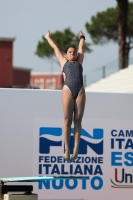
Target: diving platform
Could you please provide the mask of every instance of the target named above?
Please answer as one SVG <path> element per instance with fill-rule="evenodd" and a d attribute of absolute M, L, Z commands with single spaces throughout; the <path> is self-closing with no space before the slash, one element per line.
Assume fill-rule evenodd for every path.
<path fill-rule="evenodd" d="M 31 185 L 19 185 L 19 183 L 26 182 L 24 183 L 31 182 L 39 182 L 49 180 L 58 180 L 75 179 L 80 179 L 78 180 L 84 179 L 88 179 L 88 177 L 84 176 L 49 176 L 45 176 L 43 177 L 16 177 L 4 178 L 0 178 L 0 200 L 38 200 L 38 196 L 39 195 L 31 193 L 33 192 L 33 186 Z M 17 183 L 17 185 L 10 185 L 6 183 Z"/>

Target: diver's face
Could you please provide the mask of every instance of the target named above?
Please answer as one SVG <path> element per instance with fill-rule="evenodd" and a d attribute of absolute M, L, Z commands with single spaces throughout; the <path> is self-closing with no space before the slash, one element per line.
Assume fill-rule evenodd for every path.
<path fill-rule="evenodd" d="M 75 61 L 77 57 L 77 53 L 75 48 L 71 47 L 69 48 L 68 49 L 66 55 L 67 59 L 70 61 Z"/>

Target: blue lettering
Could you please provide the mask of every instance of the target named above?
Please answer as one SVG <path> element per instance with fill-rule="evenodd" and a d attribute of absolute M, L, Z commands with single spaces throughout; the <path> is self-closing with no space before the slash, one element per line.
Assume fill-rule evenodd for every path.
<path fill-rule="evenodd" d="M 51 163 L 49 164 L 53 163 L 57 164 L 58 163 L 66 163 L 67 161 L 68 160 L 64 160 L 62 156 L 56 156 L 58 157 L 54 156 L 40 156 L 38 157 L 39 163 L 43 163 L 42 162 L 45 164 L 46 163 Z M 80 163 L 78 164 L 83 163 L 88 163 L 86 164 L 91 163 L 103 163 L 103 157 L 78 157 L 75 161 L 71 160 L 70 163 Z M 113 137 L 111 140 L 114 141 Z M 130 142 L 131 144 L 131 141 Z"/>
<path fill-rule="evenodd" d="M 133 143 L 132 139 L 128 139 L 126 144 L 125 149 L 131 148 L 132 150 L 133 148 Z"/>
<path fill-rule="evenodd" d="M 47 181 L 40 181 L 38 184 L 38 189 L 42 189 L 43 188 L 43 184 L 46 189 L 50 189 L 50 180 L 45 180 Z"/>
<path fill-rule="evenodd" d="M 127 166 L 133 166 L 133 152 L 129 152 L 125 153 L 125 158 L 128 160 L 128 161 L 125 161 L 124 164 Z M 129 161 L 130 161 L 131 162 L 127 162 Z"/>
<path fill-rule="evenodd" d="M 49 174 L 49 167 L 51 167 L 51 164 L 43 164 L 43 167 L 47 167 L 46 168 L 45 174 Z"/>
<path fill-rule="evenodd" d="M 114 149 L 114 138 L 111 138 L 111 149 Z"/>
<path fill-rule="evenodd" d="M 103 175 L 102 170 L 100 166 L 101 165 L 97 165 L 95 171 L 94 170 L 94 175 L 98 174 Z"/>
<path fill-rule="evenodd" d="M 76 160 L 76 163 L 81 163 L 80 159 L 82 158 L 80 157 L 79 156 Z"/>
<path fill-rule="evenodd" d="M 70 164 L 70 175 L 74 174 L 73 173 L 73 165 Z"/>
<path fill-rule="evenodd" d="M 56 174 L 54 173 L 60 174 L 60 172 L 57 164 L 56 163 L 53 167 L 51 174 Z"/>
<path fill-rule="evenodd" d="M 63 165 L 65 164 L 61 165 L 61 172 L 62 170 L 61 174 L 67 174 L 69 173 L 65 171 L 65 165 Z"/>
<path fill-rule="evenodd" d="M 133 137 L 133 130 L 125 130 L 125 131 L 121 130 L 119 132 L 117 130 L 114 129 L 114 130 L 111 131 L 111 136 L 114 137 L 118 136 L 118 137 Z M 118 132 L 118 133 L 117 133 Z"/>
<path fill-rule="evenodd" d="M 58 156 L 60 157 L 57 157 L 57 161 L 58 163 L 62 163 L 62 156 Z"/>
<path fill-rule="evenodd" d="M 39 174 L 42 174 L 42 164 L 39 164 Z"/>
<path fill-rule="evenodd" d="M 126 136 L 129 137 L 133 137 L 133 130 L 128 131 L 130 130 L 126 130 Z"/>
<path fill-rule="evenodd" d="M 55 156 L 51 156 L 51 163 L 57 162 L 56 161 L 56 157 Z"/>
<path fill-rule="evenodd" d="M 75 189 L 77 187 L 78 181 L 75 179 L 68 180 L 70 179 L 66 180 L 66 187 L 71 190 Z M 70 187 L 69 181 L 73 181 L 73 185 L 71 186 Z"/>
<path fill-rule="evenodd" d="M 92 157 L 92 163 L 97 163 L 97 157 Z"/>
<path fill-rule="evenodd" d="M 101 164 L 103 163 L 103 157 L 98 157 L 98 163 Z"/>
<path fill-rule="evenodd" d="M 87 182 L 89 179 L 90 181 L 90 186 L 91 184 L 92 189 L 97 190 L 101 189 L 103 185 L 103 181 L 101 177 L 97 176 L 95 176 L 90 180 L 90 177 L 87 177 L 87 179 L 77 180 L 78 179 L 74 179 L 58 180 L 59 181 L 55 180 L 50 180 L 40 181 L 38 184 L 38 189 L 43 189 L 44 186 L 44 188 L 49 190 L 50 188 L 50 183 L 52 183 L 52 185 L 53 189 L 58 190 L 62 189 L 65 185 L 66 187 L 66 188 L 70 190 L 74 190 L 78 185 L 78 181 L 82 181 L 82 185 L 81 186 L 83 190 L 87 189 Z"/>
<path fill-rule="evenodd" d="M 90 163 L 91 160 L 90 157 L 86 157 L 85 159 L 85 163 Z"/>
<path fill-rule="evenodd" d="M 77 165 L 75 170 L 74 174 L 78 174 L 78 172 L 81 176 L 83 173 L 80 165 Z"/>
<path fill-rule="evenodd" d="M 111 165 L 114 166 L 122 166 L 122 163 L 121 162 L 117 162 L 117 160 L 122 160 L 121 156 L 119 157 L 116 156 L 118 155 L 122 155 L 122 152 L 111 152 Z"/>
<path fill-rule="evenodd" d="M 89 169 L 88 165 L 84 165 L 84 174 L 86 175 L 88 172 L 91 176 L 93 173 L 93 164 L 92 166 L 91 164 Z"/>
<path fill-rule="evenodd" d="M 46 163 L 50 162 L 49 157 L 50 156 L 45 156 L 45 161 Z"/>
<path fill-rule="evenodd" d="M 119 135 L 120 138 L 121 136 L 124 137 L 124 133 L 123 130 L 120 130 Z"/>
<path fill-rule="evenodd" d="M 114 133 L 118 131 L 116 130 L 112 130 L 111 133 L 112 136 L 115 137 L 118 135 Z"/>
<path fill-rule="evenodd" d="M 118 141 L 118 148 L 121 149 L 122 149 L 122 142 L 126 140 L 124 139 L 119 138 L 119 140 L 117 137 L 116 141 Z"/>
<path fill-rule="evenodd" d="M 43 156 L 39 156 L 39 161 L 40 163 L 43 159 Z"/>
<path fill-rule="evenodd" d="M 84 189 L 85 191 L 86 187 L 86 180 L 89 180 L 90 178 L 89 176 L 87 179 L 83 179 L 82 182 L 82 189 Z"/>
<path fill-rule="evenodd" d="M 59 180 L 59 184 L 58 187 L 56 183 L 58 182 L 55 180 L 53 180 L 52 183 L 52 187 L 57 190 L 64 188 L 63 187 L 63 180 Z"/>
<path fill-rule="evenodd" d="M 103 181 L 101 177 L 97 176 L 96 176 L 92 178 L 91 181 L 91 186 L 94 190 L 98 190 L 102 188 L 103 184 Z M 96 187 L 95 182 L 96 181 L 98 181 L 98 185 Z"/>

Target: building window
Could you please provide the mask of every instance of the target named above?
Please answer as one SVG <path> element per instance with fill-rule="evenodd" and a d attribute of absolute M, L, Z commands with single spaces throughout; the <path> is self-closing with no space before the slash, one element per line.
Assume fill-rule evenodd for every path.
<path fill-rule="evenodd" d="M 42 89 L 43 87 L 42 88 L 42 83 L 37 83 L 36 86 L 37 88 Z"/>
<path fill-rule="evenodd" d="M 47 85 L 47 89 L 55 89 L 55 86 L 56 82 L 55 78 L 51 79 L 47 79 L 46 81 Z"/>
<path fill-rule="evenodd" d="M 34 86 L 40 89 L 43 89 L 44 80 L 42 78 L 40 79 L 35 79 L 34 82 Z"/>
<path fill-rule="evenodd" d="M 47 83 L 47 88 L 50 89 L 54 89 L 54 83 L 53 82 L 49 83 L 51 82 Z"/>

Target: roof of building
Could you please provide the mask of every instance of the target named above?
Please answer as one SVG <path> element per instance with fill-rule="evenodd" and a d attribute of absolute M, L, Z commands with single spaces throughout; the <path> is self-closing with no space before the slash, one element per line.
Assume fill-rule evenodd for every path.
<path fill-rule="evenodd" d="M 31 72 L 32 77 L 33 76 L 42 75 L 62 75 L 62 73 L 60 72 Z"/>
<path fill-rule="evenodd" d="M 0 37 L 0 41 L 3 41 L 12 42 L 17 38 L 10 38 L 4 37 Z"/>
<path fill-rule="evenodd" d="M 13 66 L 13 69 L 18 70 L 27 71 L 31 71 L 33 69 L 20 67 Z"/>
<path fill-rule="evenodd" d="M 90 85 L 85 88 L 86 91 L 97 92 L 113 92 L 128 93 L 132 93 L 133 91 L 133 65 L 130 65 L 128 68 L 122 69 L 113 74 L 94 83 Z"/>

